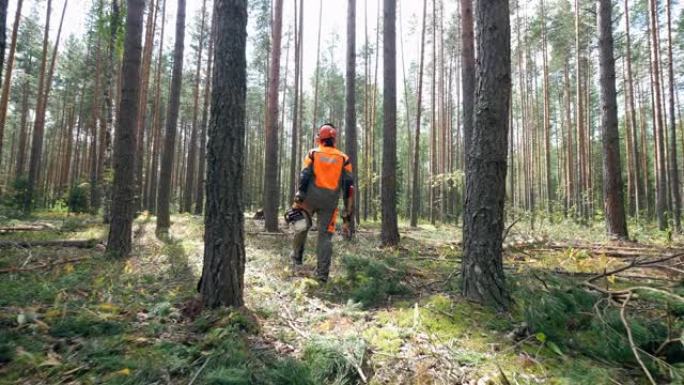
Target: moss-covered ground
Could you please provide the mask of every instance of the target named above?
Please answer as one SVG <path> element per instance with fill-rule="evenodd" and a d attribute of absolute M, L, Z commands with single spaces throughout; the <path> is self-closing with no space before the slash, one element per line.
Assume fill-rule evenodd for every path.
<path fill-rule="evenodd" d="M 606 243 L 601 226 L 589 227 L 571 224 L 518 223 L 507 236 L 506 273 L 515 304 L 510 313 L 500 313 L 465 300 L 459 294 L 460 230 L 453 226 L 402 228 L 402 243 L 397 249 L 379 249 L 376 226 L 364 225 L 353 243 L 335 238 L 335 255 L 330 282 L 321 286 L 311 278 L 315 264 L 315 237 L 310 237 L 304 267 L 294 270 L 288 261 L 290 234 L 262 234 L 259 223 L 246 219 L 247 238 L 246 309 L 199 310 L 195 291 L 202 260 L 202 217 L 176 215 L 169 236 L 159 239 L 154 232 L 155 217 L 143 215 L 135 221 L 133 255 L 124 261 L 104 258 L 104 246 L 86 249 L 52 247 L 0 249 L 0 384 L 524 384 L 648 384 L 631 351 L 619 315 L 619 307 L 609 306 L 601 295 L 582 288 L 583 273 L 599 273 L 625 263 L 623 259 L 568 249 L 524 249 L 520 243 L 576 242 Z M 684 307 L 671 297 L 639 302 L 627 315 L 634 339 L 657 383 L 682 383 L 684 355 L 681 341 Z M 4 233 L 0 240 L 106 239 L 106 227 L 95 217 L 45 213 L 26 220 L 0 223 L 0 227 L 43 223 L 47 230 Z M 684 293 L 681 276 L 638 271 L 644 278 L 612 278 L 601 283 L 616 287 L 635 284 L 657 287 L 680 296 Z M 681 240 L 648 228 L 638 228 L 639 240 L 653 245 L 677 247 Z M 675 341 L 659 349 L 668 338 Z"/>

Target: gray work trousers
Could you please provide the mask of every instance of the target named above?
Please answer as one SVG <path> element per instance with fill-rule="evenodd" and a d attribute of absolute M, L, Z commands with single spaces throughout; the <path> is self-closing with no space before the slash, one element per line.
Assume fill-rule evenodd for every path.
<path fill-rule="evenodd" d="M 318 225 L 318 238 L 316 254 L 317 260 L 316 277 L 321 280 L 326 281 L 328 277 L 331 263 L 333 249 L 332 244 L 332 238 L 335 231 L 335 220 L 338 213 L 335 200 L 334 204 L 331 204 L 330 199 L 323 200 L 326 205 L 316 205 L 318 199 L 312 199 L 306 198 L 303 204 L 304 209 L 313 217 L 314 213 L 317 217 Z M 293 244 L 293 249 L 292 258 L 296 264 L 301 264 L 303 261 L 304 250 L 307 236 L 313 222 L 309 221 L 306 229 L 295 233 Z"/>

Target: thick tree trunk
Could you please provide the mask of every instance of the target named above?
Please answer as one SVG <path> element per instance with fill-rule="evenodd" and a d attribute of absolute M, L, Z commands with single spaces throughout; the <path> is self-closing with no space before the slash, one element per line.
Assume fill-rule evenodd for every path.
<path fill-rule="evenodd" d="M 278 110 L 279 106 L 278 99 L 278 94 L 280 79 L 280 67 L 282 24 L 283 0 L 275 0 L 275 9 L 273 21 L 271 48 L 268 84 L 267 110 L 265 128 L 265 154 L 263 187 L 264 185 L 264 214 L 266 231 L 273 232 L 278 231 L 278 207 L 279 195 L 278 172 Z"/>
<path fill-rule="evenodd" d="M 399 235 L 397 221 L 396 196 L 397 147 L 396 138 L 396 15 L 396 0 L 384 0 L 383 15 L 383 138 L 383 155 L 381 191 L 382 211 L 381 241 L 384 246 L 396 246 L 399 242 Z"/>
<path fill-rule="evenodd" d="M 603 175 L 604 207 L 606 219 L 606 226 L 608 234 L 626 240 L 628 236 L 624 205 L 623 186 L 622 181 L 618 124 L 616 81 L 615 64 L 613 53 L 612 18 L 612 7 L 611 0 L 599 0 L 598 7 L 599 56 L 601 107 L 601 119 L 603 142 Z"/>
<path fill-rule="evenodd" d="M 129 161 L 136 157 L 136 131 L 139 106 L 142 27 L 143 22 L 144 0 L 127 0 L 126 33 L 124 43 L 124 52 L 122 72 L 122 89 L 116 133 L 114 161 L 114 172 L 111 221 L 107 245 L 107 255 L 114 257 L 122 258 L 129 255 L 132 245 L 132 226 L 134 210 L 134 202 L 132 198 L 135 193 L 135 184 L 131 183 L 135 176 L 134 162 Z"/>
<path fill-rule="evenodd" d="M 217 19 L 223 21 L 216 24 L 216 35 L 215 68 L 213 73 L 212 112 L 209 127 L 207 189 L 207 208 L 205 216 L 205 242 L 203 270 L 199 288 L 205 306 L 213 307 L 224 306 L 243 306 L 243 298 L 245 261 L 243 210 L 243 161 L 245 126 L 246 78 L 247 0 L 216 0 L 214 11 Z"/>
<path fill-rule="evenodd" d="M 170 208 L 171 182 L 174 160 L 175 147 L 179 108 L 180 106 L 180 96 L 182 80 L 185 25 L 186 0 L 178 0 L 178 7 L 176 21 L 176 31 L 174 53 L 174 60 L 168 110 L 168 115 L 166 123 L 166 133 L 164 142 L 159 180 L 159 192 L 157 202 L 157 229 L 164 231 L 170 227 Z"/>
<path fill-rule="evenodd" d="M 357 168 L 357 141 L 356 118 L 356 91 L 355 93 L 356 82 L 356 0 L 348 0 L 347 5 L 347 40 L 346 63 L 346 84 L 345 131 L 345 150 L 350 160 L 353 167 Z M 352 219 L 350 225 L 350 238 L 352 237 L 355 229 L 354 222 L 355 215 L 352 215 Z M 354 173 L 355 185 L 357 185 L 356 170 L 354 168 Z M 353 209 L 356 210 L 356 205 Z"/>
<path fill-rule="evenodd" d="M 510 54 L 510 21 L 508 0 L 493 0 L 488 2 L 478 1 L 475 8 L 477 32 L 477 50 L 475 108 L 467 171 L 464 235 L 464 252 L 462 266 L 462 293 L 466 298 L 507 310 L 511 301 L 505 282 L 502 255 L 502 236 L 504 228 L 504 211 L 508 129 L 511 85 Z"/>
<path fill-rule="evenodd" d="M 419 214 L 420 207 L 420 180 L 419 176 L 420 164 L 420 133 L 422 109 L 422 99 L 423 77 L 424 64 L 425 42 L 426 21 L 427 11 L 427 0 L 423 0 L 423 10 L 421 36 L 420 51 L 418 79 L 416 109 L 416 121 L 414 134 L 413 165 L 412 195 L 411 206 L 411 212 L 410 223 L 411 227 L 417 227 Z"/>

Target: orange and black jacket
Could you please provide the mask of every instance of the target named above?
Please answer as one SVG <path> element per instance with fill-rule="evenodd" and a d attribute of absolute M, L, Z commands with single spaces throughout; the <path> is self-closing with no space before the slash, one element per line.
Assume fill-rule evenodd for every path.
<path fill-rule="evenodd" d="M 354 181 L 352 175 L 352 165 L 348 156 L 336 148 L 331 146 L 320 146 L 316 149 L 311 150 L 304 160 L 304 165 L 300 175 L 299 192 L 304 197 L 313 179 L 313 186 L 320 189 L 332 191 L 337 191 L 342 190 L 344 195 L 344 199 L 347 199 L 353 190 Z"/>

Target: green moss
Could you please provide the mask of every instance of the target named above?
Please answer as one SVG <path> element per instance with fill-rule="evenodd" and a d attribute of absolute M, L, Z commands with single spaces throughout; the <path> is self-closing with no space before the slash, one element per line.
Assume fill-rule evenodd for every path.
<path fill-rule="evenodd" d="M 55 337 L 65 337 L 69 338 L 76 337 L 84 337 L 88 338 L 92 337 L 118 335 L 124 332 L 126 328 L 125 324 L 110 320 L 103 320 L 95 319 L 84 316 L 77 316 L 73 317 L 66 317 L 55 322 L 50 328 L 49 333 Z"/>

